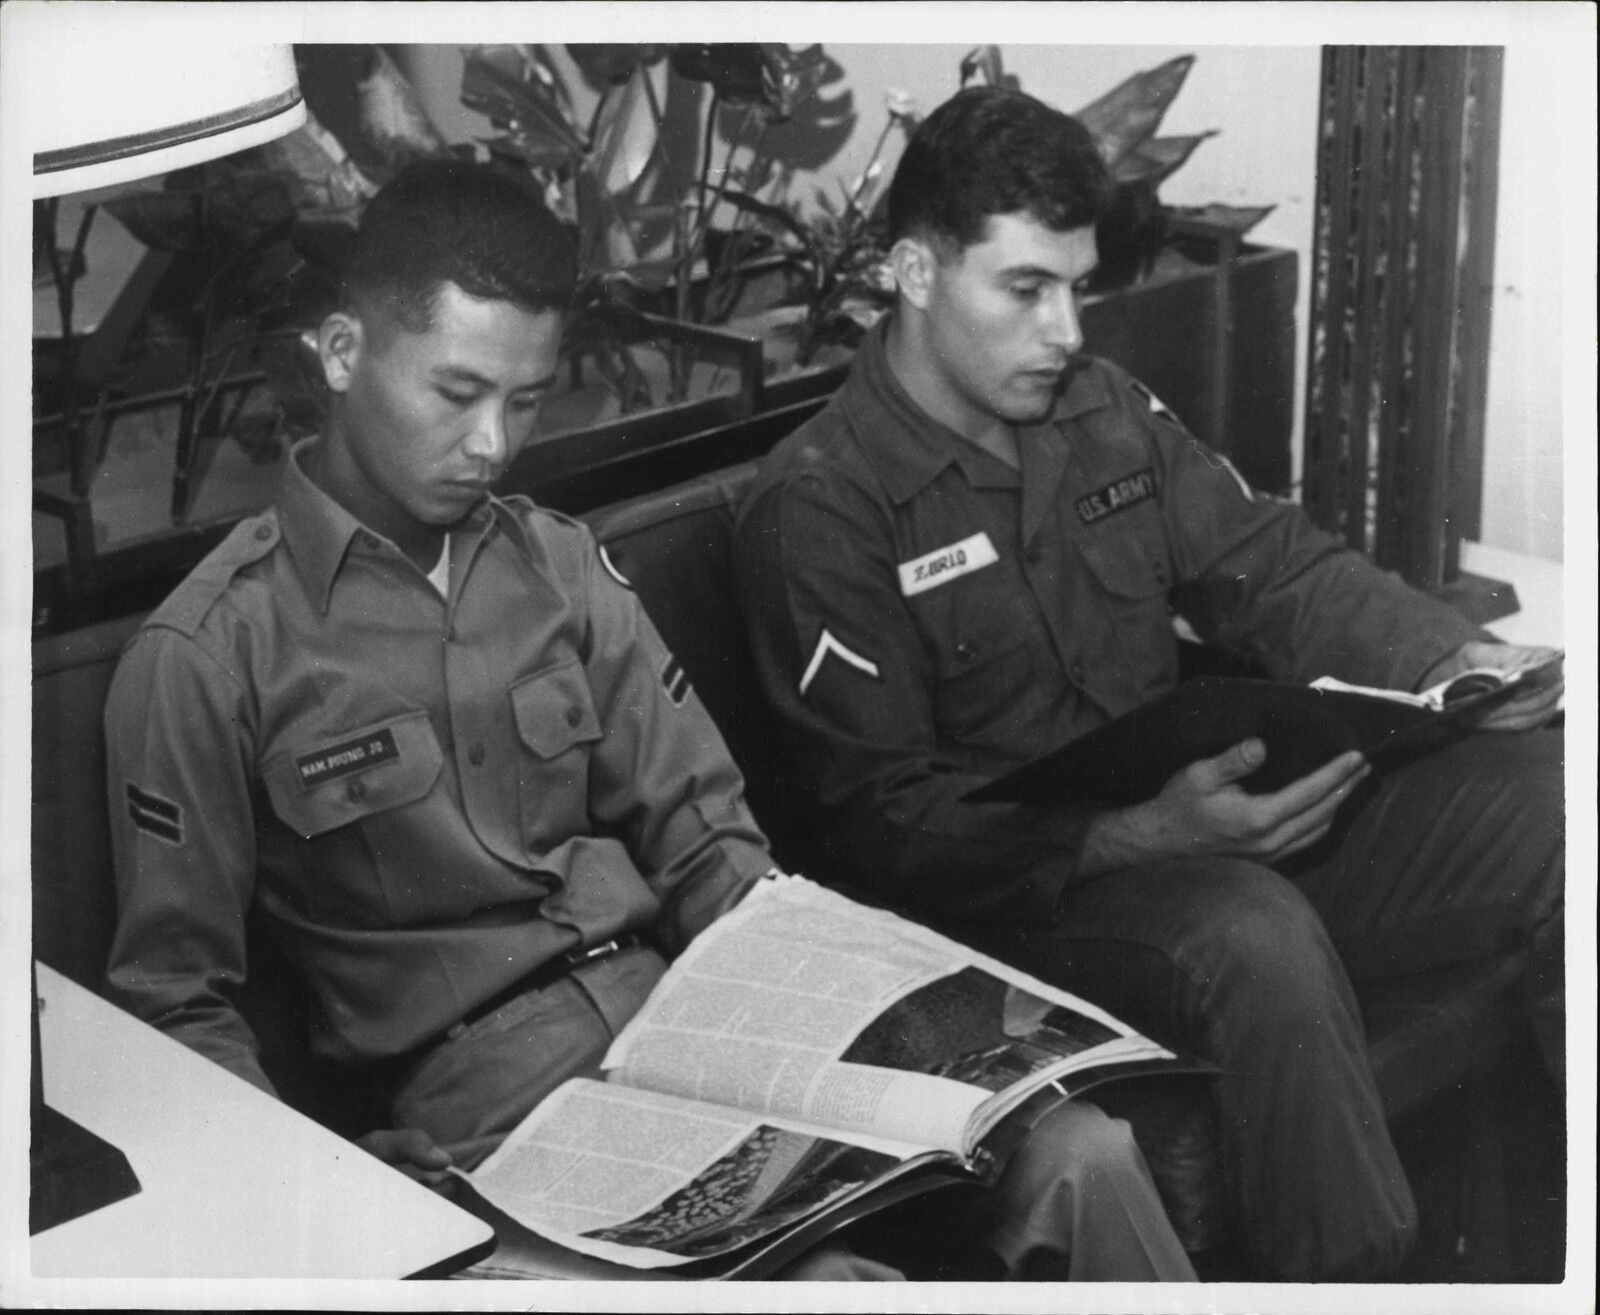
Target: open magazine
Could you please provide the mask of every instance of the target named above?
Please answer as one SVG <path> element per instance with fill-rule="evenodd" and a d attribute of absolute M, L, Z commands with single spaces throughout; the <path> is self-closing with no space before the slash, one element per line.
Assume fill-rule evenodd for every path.
<path fill-rule="evenodd" d="M 891 1201 L 951 1179 L 982 1180 L 990 1166 L 980 1143 L 1002 1118 L 1049 1086 L 1067 1096 L 1124 1073 L 1184 1067 L 1175 1055 L 1093 1005 L 890 913 L 866 907 L 798 877 L 775 877 L 694 940 L 613 1044 L 604 1061 L 605 1082 L 574 1078 L 550 1095 L 467 1180 L 484 1199 L 535 1233 L 572 1250 L 639 1268 L 700 1265 L 700 1271 L 751 1277 L 767 1272 L 821 1235 Z"/>

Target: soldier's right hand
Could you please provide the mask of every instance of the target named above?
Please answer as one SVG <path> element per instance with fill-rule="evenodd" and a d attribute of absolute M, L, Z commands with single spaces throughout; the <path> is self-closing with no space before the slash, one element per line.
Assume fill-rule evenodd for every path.
<path fill-rule="evenodd" d="M 356 1145 L 415 1180 L 437 1189 L 446 1185 L 452 1176 L 447 1172 L 453 1158 L 419 1128 L 374 1130 L 356 1139 Z"/>

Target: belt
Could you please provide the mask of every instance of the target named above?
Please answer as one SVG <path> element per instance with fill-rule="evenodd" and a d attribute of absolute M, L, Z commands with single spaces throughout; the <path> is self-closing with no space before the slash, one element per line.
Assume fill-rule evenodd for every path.
<path fill-rule="evenodd" d="M 552 985 L 582 965 L 599 961 L 624 951 L 645 946 L 649 942 L 639 933 L 627 932 L 597 945 L 577 948 L 539 966 L 481 1002 L 465 1013 L 459 1021 L 446 1030 L 441 1039 L 455 1039 L 475 1023 L 523 994 Z"/>

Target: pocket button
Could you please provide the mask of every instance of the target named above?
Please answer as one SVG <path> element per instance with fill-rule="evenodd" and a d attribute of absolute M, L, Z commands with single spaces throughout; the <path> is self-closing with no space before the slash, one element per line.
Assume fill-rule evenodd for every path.
<path fill-rule="evenodd" d="M 347 799 L 354 803 L 359 803 L 365 798 L 366 790 L 364 783 L 358 779 L 352 781 L 347 784 L 345 792 Z"/>
<path fill-rule="evenodd" d="M 473 743 L 468 750 L 468 762 L 475 767 L 481 766 L 484 762 L 486 757 L 486 751 L 483 743 Z"/>

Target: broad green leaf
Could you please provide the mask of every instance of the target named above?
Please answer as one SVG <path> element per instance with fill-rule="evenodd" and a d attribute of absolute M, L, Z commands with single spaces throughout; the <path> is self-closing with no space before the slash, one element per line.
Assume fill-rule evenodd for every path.
<path fill-rule="evenodd" d="M 640 79 L 652 76 L 650 69 L 643 69 L 622 86 L 608 90 L 594 125 L 592 163 L 595 173 L 609 192 L 618 193 L 632 186 L 646 170 L 658 147 L 658 133 L 648 94 Z"/>
<path fill-rule="evenodd" d="M 1150 138 L 1116 162 L 1111 171 L 1115 182 L 1146 181 L 1156 186 L 1182 166 L 1201 142 L 1218 134 L 1218 130 L 1209 130 L 1198 134 L 1164 138 Z"/>
<path fill-rule="evenodd" d="M 1183 84 L 1195 60 L 1192 54 L 1177 57 L 1151 69 L 1133 75 L 1108 92 L 1073 114 L 1097 139 L 1107 165 L 1113 165 L 1153 135 Z"/>
<path fill-rule="evenodd" d="M 375 46 L 376 57 L 369 75 L 355 86 L 363 132 L 388 163 L 398 165 L 409 159 L 443 153 L 446 143 L 429 117 L 413 86 L 382 47 Z"/>
<path fill-rule="evenodd" d="M 539 66 L 527 47 L 502 45 L 473 47 L 468 53 L 464 64 L 461 99 L 466 106 L 487 116 L 494 124 L 518 136 L 557 143 L 571 154 L 582 154 L 587 145 L 573 122 L 558 79 Z"/>

